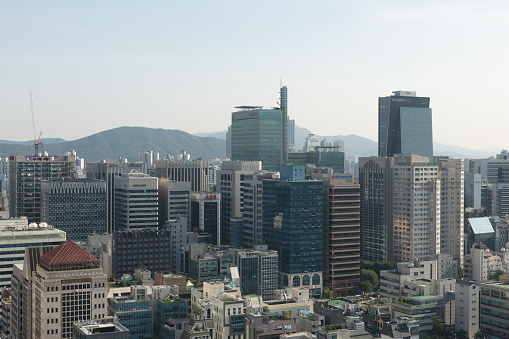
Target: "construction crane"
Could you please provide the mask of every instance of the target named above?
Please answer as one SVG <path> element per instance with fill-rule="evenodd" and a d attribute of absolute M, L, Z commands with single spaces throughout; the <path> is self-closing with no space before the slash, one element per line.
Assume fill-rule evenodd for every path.
<path fill-rule="evenodd" d="M 45 142 L 40 141 L 42 133 L 42 131 L 41 130 L 37 139 L 36 133 L 35 122 L 35 116 L 33 106 L 32 94 L 31 91 L 29 91 L 30 95 L 30 100 L 31 110 L 32 120 L 33 134 L 34 140 L 35 156 L 38 156 L 38 150 L 39 146 L 43 147 L 44 143 Z"/>

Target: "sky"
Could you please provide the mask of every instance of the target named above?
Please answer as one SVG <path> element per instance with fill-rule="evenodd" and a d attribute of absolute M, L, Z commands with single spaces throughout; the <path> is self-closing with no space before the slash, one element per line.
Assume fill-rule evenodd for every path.
<path fill-rule="evenodd" d="M 507 96 L 509 73 L 509 1 L 328 1 L 324 0 L 252 1 L 44 1 L 2 2 L 0 9 L 0 140 L 33 140 L 29 92 L 33 94 L 37 133 L 42 130 L 42 137 L 73 140 L 119 126 L 137 126 L 182 130 L 192 133 L 226 130 L 235 106 L 246 105 L 277 106 L 280 80 L 288 87 L 289 116 L 301 127 L 305 127 L 320 135 L 358 135 L 377 141 L 378 97 L 390 95 L 395 90 L 417 91 L 417 95 L 431 98 L 434 141 L 476 149 L 493 147 L 508 148 L 507 127 L 509 123 Z"/>

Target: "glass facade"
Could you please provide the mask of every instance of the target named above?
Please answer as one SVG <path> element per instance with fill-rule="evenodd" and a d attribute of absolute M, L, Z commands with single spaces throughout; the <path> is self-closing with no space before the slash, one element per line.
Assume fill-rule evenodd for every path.
<path fill-rule="evenodd" d="M 284 111 L 277 109 L 256 109 L 252 110 L 242 111 L 232 113 L 232 131 L 231 136 L 232 160 L 258 161 L 262 161 L 262 168 L 269 170 L 278 170 L 280 165 L 284 164 L 286 157 L 286 120 L 282 118 Z"/>
<path fill-rule="evenodd" d="M 427 141 L 432 140 L 431 129 L 431 109 L 429 109 L 430 98 L 426 97 L 406 96 L 379 97 L 379 134 L 378 143 L 379 147 L 378 154 L 380 157 L 393 156 L 396 154 L 406 154 L 410 153 L 428 157 L 433 154 L 433 146 L 431 141 L 431 153 L 427 148 L 425 154 L 415 152 L 421 148 L 421 143 L 426 145 L 429 149 Z M 418 136 L 408 137 L 411 132 L 407 129 L 415 126 L 420 127 L 417 122 L 415 123 L 408 119 L 420 113 L 429 114 L 429 126 L 424 126 L 422 133 L 420 131 Z M 407 112 L 404 123 L 402 125 L 401 112 Z M 418 108 L 427 110 L 402 110 L 402 108 Z M 410 146 L 413 145 L 419 145 L 419 149 L 413 150 Z M 422 136 L 425 140 L 419 140 Z M 409 141 L 411 145 L 406 146 Z"/>
<path fill-rule="evenodd" d="M 322 254 L 323 246 L 323 185 L 322 181 L 282 181 L 266 179 L 263 183 L 263 237 L 270 249 L 280 252 L 280 271 L 289 274 L 321 271 L 323 262 Z"/>
<path fill-rule="evenodd" d="M 401 153 L 402 154 L 415 154 L 428 157 L 431 163 L 433 157 L 432 119 L 431 108 L 419 108 L 401 107 L 400 112 Z"/>
<path fill-rule="evenodd" d="M 129 336 L 132 339 L 147 339 L 152 338 L 152 313 L 149 299 L 140 301 L 134 300 L 125 300 L 109 299 L 109 312 L 111 316 L 116 316 L 118 321 L 130 331 Z"/>
<path fill-rule="evenodd" d="M 164 325 L 169 318 L 175 318 L 180 319 L 188 317 L 189 301 L 179 298 L 175 300 L 156 300 L 155 325 L 154 331 L 156 336 L 157 337 L 161 331 L 162 326 Z"/>

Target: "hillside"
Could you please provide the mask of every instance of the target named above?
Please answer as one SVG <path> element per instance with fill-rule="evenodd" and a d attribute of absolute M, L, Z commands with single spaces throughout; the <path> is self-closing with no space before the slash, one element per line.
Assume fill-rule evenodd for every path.
<path fill-rule="evenodd" d="M 170 130 L 139 127 L 119 127 L 76 140 L 45 144 L 42 149 L 52 155 L 60 155 L 73 150 L 77 151 L 78 156 L 84 158 L 88 162 L 94 162 L 104 160 L 112 161 L 121 156 L 131 161 L 138 161 L 140 152 L 149 151 L 159 152 L 161 157 L 165 157 L 167 154 L 176 155 L 180 150 L 185 149 L 194 158 L 210 159 L 225 156 L 225 140 L 209 137 L 198 137 L 179 130 Z M 22 142 L 16 143 L 4 142 L 0 144 L 0 157 L 18 154 L 33 154 L 33 145 Z"/>

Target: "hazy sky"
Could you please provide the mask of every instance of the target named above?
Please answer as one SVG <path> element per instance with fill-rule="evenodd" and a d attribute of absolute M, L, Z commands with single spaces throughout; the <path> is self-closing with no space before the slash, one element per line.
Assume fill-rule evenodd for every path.
<path fill-rule="evenodd" d="M 60 137 L 71 140 L 119 126 L 141 126 L 184 130 L 192 133 L 223 130 L 229 125 L 234 105 L 277 105 L 280 77 L 288 87 L 289 115 L 300 126 L 322 135 L 355 134 L 377 140 L 377 97 L 390 95 L 393 90 L 416 90 L 418 95 L 432 97 L 434 141 L 479 149 L 490 147 L 508 148 L 509 10 L 509 1 L 323 1 L 317 0 L 251 1 L 4 1 L 0 6 L 0 139 L 27 140 L 32 138 L 32 131 L 28 91 L 32 90 L 38 123 L 45 137 Z"/>

